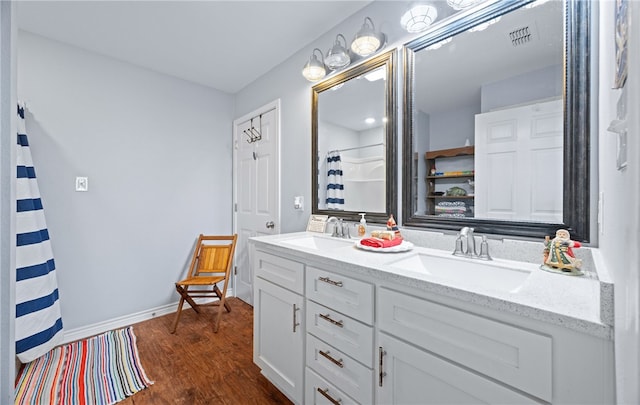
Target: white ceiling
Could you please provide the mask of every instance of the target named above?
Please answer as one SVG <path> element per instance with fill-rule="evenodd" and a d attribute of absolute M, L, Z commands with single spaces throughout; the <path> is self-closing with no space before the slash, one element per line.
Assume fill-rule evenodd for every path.
<path fill-rule="evenodd" d="M 232 94 L 237 92 L 303 48 L 339 23 L 371 2 L 367 1 L 193 1 L 180 0 L 170 1 L 23 1 L 16 2 L 18 25 L 20 29 L 73 45 L 156 71 L 181 78 Z"/>

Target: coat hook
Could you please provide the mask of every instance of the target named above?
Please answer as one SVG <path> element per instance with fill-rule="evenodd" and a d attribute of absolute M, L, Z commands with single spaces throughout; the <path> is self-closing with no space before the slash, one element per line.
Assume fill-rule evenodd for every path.
<path fill-rule="evenodd" d="M 253 159 L 256 160 L 257 160 L 257 155 L 255 151 L 251 152 L 253 153 Z"/>

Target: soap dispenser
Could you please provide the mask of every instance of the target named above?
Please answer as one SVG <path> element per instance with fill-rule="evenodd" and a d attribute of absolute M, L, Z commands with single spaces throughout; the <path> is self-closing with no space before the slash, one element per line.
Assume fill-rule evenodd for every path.
<path fill-rule="evenodd" d="M 367 213 L 359 213 L 359 214 L 361 217 L 360 222 L 358 226 L 358 236 L 362 237 L 365 236 L 366 232 L 366 225 L 365 214 Z"/>

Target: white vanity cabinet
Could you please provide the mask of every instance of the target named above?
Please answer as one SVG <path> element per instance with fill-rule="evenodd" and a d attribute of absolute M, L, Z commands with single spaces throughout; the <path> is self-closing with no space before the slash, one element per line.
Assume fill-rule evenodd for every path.
<path fill-rule="evenodd" d="M 257 250 L 255 257 L 254 304 L 254 346 L 253 361 L 261 368 L 261 372 L 288 397 L 295 403 L 299 404 L 303 403 L 304 343 L 305 334 L 303 289 L 304 275 L 304 264 Z"/>
<path fill-rule="evenodd" d="M 327 253 L 296 250 L 259 242 L 255 257 L 254 360 L 263 370 L 263 374 L 296 403 L 317 404 L 428 404 L 461 403 L 524 404 L 572 403 L 591 404 L 615 403 L 615 385 L 613 343 L 609 327 L 593 318 L 568 317 L 543 302 L 537 307 L 517 303 L 515 295 L 496 300 L 490 296 L 464 290 L 444 288 L 440 285 L 375 265 L 378 260 L 391 260 L 399 256 L 367 256 L 357 249 L 339 248 Z M 539 294 L 560 293 L 553 283 L 577 287 L 561 275 L 539 273 L 531 282 L 540 283 Z M 565 291 L 566 305 L 585 304 Z"/>
<path fill-rule="evenodd" d="M 335 274 L 310 265 L 306 270 L 306 321 L 307 329 L 306 352 L 307 380 L 305 384 L 305 398 L 307 404 L 336 403 L 373 404 L 373 353 L 374 285 L 342 275 Z"/>

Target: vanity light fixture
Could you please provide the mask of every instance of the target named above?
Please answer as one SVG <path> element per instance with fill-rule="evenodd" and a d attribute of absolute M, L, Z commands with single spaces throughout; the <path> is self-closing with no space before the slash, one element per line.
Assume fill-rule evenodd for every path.
<path fill-rule="evenodd" d="M 332 48 L 328 51 L 324 60 L 326 65 L 329 69 L 334 70 L 342 68 L 348 66 L 351 61 L 348 52 L 346 48 L 346 38 L 341 34 L 337 34 L 335 42 Z M 340 41 L 340 37 L 344 43 L 344 47 Z"/>
<path fill-rule="evenodd" d="M 324 63 L 322 51 L 315 47 L 309 60 L 305 65 L 302 71 L 302 75 L 309 81 L 314 82 L 320 80 L 326 76 L 326 69 Z M 320 61 L 316 56 L 316 50 L 320 55 Z"/>
<path fill-rule="evenodd" d="M 413 33 L 421 32 L 427 29 L 437 18 L 437 9 L 431 5 L 416 5 L 404 13 L 401 18 L 401 24 L 406 31 Z"/>
<path fill-rule="evenodd" d="M 464 10 L 473 6 L 485 0 L 447 0 L 447 4 L 452 8 L 455 10 Z"/>
<path fill-rule="evenodd" d="M 364 23 L 362 27 L 355 36 L 355 37 L 351 44 L 351 50 L 358 55 L 365 57 L 374 53 L 382 47 L 386 40 L 385 34 L 376 31 L 373 22 L 369 17 L 365 17 Z"/>

